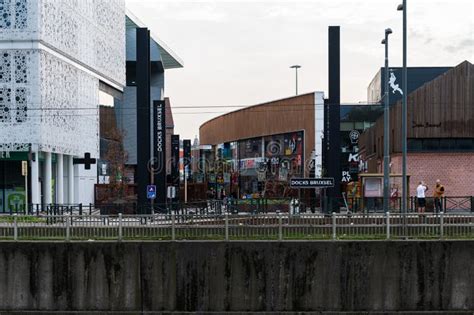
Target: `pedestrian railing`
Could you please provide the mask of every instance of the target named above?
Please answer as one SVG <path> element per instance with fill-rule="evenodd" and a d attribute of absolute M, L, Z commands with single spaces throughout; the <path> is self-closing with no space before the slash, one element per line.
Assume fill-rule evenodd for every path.
<path fill-rule="evenodd" d="M 186 203 L 177 201 L 170 202 L 165 204 L 139 205 L 133 202 L 122 203 L 78 204 L 29 204 L 26 209 L 20 205 L 10 208 L 8 214 L 61 216 L 59 215 L 117 215 L 121 213 L 125 215 L 134 214 L 159 214 L 174 213 L 178 215 L 209 215 L 229 213 L 234 214 L 245 213 L 250 214 L 283 212 L 292 214 L 315 213 L 326 213 L 344 211 L 355 213 L 383 213 L 383 198 L 375 197 L 365 198 L 348 197 L 340 198 L 326 198 L 324 202 L 318 198 L 307 199 L 303 198 L 299 200 L 295 198 L 264 198 L 248 199 L 204 200 L 190 202 Z M 430 197 L 426 198 L 426 212 L 459 213 L 474 213 L 474 196 L 469 196 L 440 197 L 440 207 L 436 208 L 434 198 Z M 389 209 L 390 213 L 403 213 L 401 206 L 401 198 L 390 198 Z M 407 203 L 407 213 L 417 213 L 417 197 L 410 197 Z"/>
<path fill-rule="evenodd" d="M 474 214 L 463 214 L 429 213 L 421 214 L 335 214 L 328 215 L 318 214 L 303 214 L 293 215 L 286 213 L 246 214 L 217 213 L 211 214 L 173 214 L 127 215 L 120 214 L 112 216 L 82 214 L 48 215 L 34 216 L 14 215 L 0 217 L 0 239 L 20 240 L 131 240 L 135 239 L 172 240 L 194 239 L 199 240 L 259 240 L 326 239 L 330 240 L 353 239 L 446 238 L 474 238 Z"/>

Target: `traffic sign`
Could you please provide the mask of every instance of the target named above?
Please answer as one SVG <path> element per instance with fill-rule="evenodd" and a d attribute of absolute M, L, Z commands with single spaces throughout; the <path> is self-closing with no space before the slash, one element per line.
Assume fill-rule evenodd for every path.
<path fill-rule="evenodd" d="M 147 188 L 147 198 L 150 199 L 155 199 L 156 197 L 156 185 L 148 185 Z"/>
<path fill-rule="evenodd" d="M 176 198 L 176 187 L 174 186 L 168 186 L 167 189 L 167 198 L 172 199 Z"/>
<path fill-rule="evenodd" d="M 323 188 L 334 187 L 334 178 L 293 178 L 291 179 L 290 180 L 290 187 L 293 188 Z"/>
<path fill-rule="evenodd" d="M 26 161 L 22 161 L 22 176 L 27 176 L 28 174 L 28 162 Z"/>

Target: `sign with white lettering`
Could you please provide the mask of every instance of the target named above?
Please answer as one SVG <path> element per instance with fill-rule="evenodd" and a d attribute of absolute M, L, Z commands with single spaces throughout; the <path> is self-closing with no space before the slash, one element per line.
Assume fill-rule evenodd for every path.
<path fill-rule="evenodd" d="M 334 178 L 293 178 L 291 179 L 290 180 L 290 187 L 293 188 L 323 188 L 334 187 Z"/>

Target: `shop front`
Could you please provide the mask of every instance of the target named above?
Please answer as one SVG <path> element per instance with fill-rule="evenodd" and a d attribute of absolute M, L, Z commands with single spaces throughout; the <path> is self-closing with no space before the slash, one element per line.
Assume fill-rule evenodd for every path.
<path fill-rule="evenodd" d="M 0 213 L 7 213 L 20 211 L 24 211 L 26 202 L 27 202 L 25 184 L 25 178 L 22 174 L 22 162 L 27 160 L 27 152 L 0 152 Z"/>

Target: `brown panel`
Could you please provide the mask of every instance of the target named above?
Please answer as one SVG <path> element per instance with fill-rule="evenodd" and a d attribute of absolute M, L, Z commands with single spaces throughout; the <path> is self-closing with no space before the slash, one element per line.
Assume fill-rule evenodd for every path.
<path fill-rule="evenodd" d="M 305 161 L 308 161 L 314 148 L 314 136 L 315 132 L 314 127 L 315 123 L 314 118 L 314 92 L 293 97 L 257 105 L 219 116 L 201 125 L 200 130 L 200 143 L 205 144 L 212 145 L 244 139 L 303 130 L 305 134 Z"/>
<path fill-rule="evenodd" d="M 407 104 L 408 138 L 467 138 L 474 137 L 474 82 L 473 77 L 474 66 L 467 60 L 412 92 L 407 98 Z M 392 152 L 401 152 L 401 100 L 390 109 L 390 123 L 393 131 L 392 142 Z M 380 117 L 372 128 L 365 132 L 369 134 L 361 136 L 361 144 L 367 147 L 366 154 L 370 155 L 371 150 L 368 146 L 370 142 L 370 132 L 374 132 L 377 143 L 377 156 L 381 158 L 383 151 L 380 142 L 383 136 L 383 117 Z"/>

